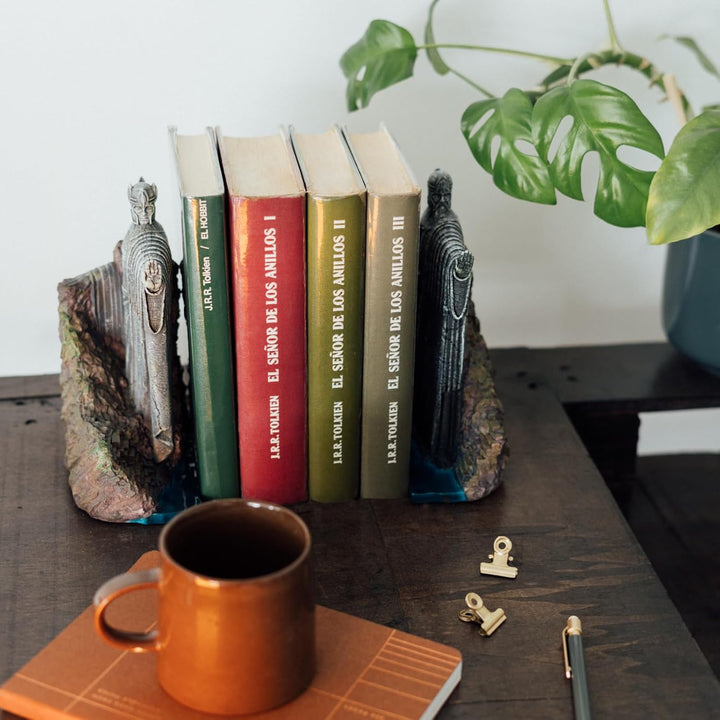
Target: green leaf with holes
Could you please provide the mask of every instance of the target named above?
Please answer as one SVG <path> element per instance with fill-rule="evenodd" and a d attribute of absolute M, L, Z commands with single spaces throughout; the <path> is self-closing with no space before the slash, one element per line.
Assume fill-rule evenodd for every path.
<path fill-rule="evenodd" d="M 374 94 L 412 76 L 417 55 L 417 47 L 411 34 L 400 26 L 385 20 L 373 20 L 363 36 L 341 56 L 340 66 L 348 82 L 346 92 L 347 105 L 350 112 L 367 106 Z"/>
<path fill-rule="evenodd" d="M 532 128 L 538 153 L 548 163 L 552 182 L 561 193 L 576 199 L 583 199 L 581 180 L 582 165 L 587 153 L 596 152 L 599 158 L 599 169 L 594 206 L 594 213 L 606 222 L 623 227 L 644 226 L 648 192 L 654 171 L 639 169 L 618 159 L 618 149 L 623 146 L 635 148 L 662 159 L 664 152 L 662 141 L 657 131 L 629 96 L 617 89 L 592 80 L 577 80 L 568 86 L 558 87 L 539 98 L 532 111 Z M 561 123 L 569 115 L 573 123 L 558 140 L 555 156 L 549 161 L 549 154 Z"/>
<path fill-rule="evenodd" d="M 532 103 L 526 94 L 518 89 L 511 89 L 501 98 L 495 98 L 474 103 L 467 108 L 462 116 L 461 129 L 475 159 L 492 176 L 496 186 L 506 193 L 517 198 L 545 204 L 555 204 L 556 200 L 554 188 L 545 162 L 532 151 L 532 137 L 530 121 L 532 110 Z M 493 160 L 493 144 L 496 138 L 499 140 L 497 154 Z M 531 152 L 524 152 L 517 143 L 527 143 Z"/>

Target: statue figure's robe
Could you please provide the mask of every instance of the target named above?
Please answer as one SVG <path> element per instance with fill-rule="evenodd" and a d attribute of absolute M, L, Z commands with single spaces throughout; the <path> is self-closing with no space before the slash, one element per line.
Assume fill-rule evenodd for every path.
<path fill-rule="evenodd" d="M 144 416 L 150 428 L 156 462 L 162 462 L 173 452 L 173 439 L 170 391 L 171 349 L 168 340 L 169 310 L 172 301 L 170 275 L 172 271 L 172 260 L 169 245 L 162 227 L 156 221 L 145 224 L 133 224 L 122 243 L 123 291 L 125 318 L 126 375 L 136 410 Z"/>
<path fill-rule="evenodd" d="M 414 406 L 414 436 L 422 451 L 439 467 L 449 467 L 455 462 L 463 397 L 465 327 L 472 286 L 472 270 L 473 258 L 464 243 L 461 226 L 454 212 L 441 204 L 433 204 L 431 193 L 431 200 L 421 222 Z"/>

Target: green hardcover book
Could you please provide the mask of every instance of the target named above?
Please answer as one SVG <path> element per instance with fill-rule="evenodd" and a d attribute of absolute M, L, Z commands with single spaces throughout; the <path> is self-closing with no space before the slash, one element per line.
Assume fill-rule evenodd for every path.
<path fill-rule="evenodd" d="M 204 497 L 209 499 L 238 496 L 239 491 L 236 420 L 228 274 L 224 183 L 220 168 L 214 131 L 210 127 L 201 135 L 179 135 L 175 128 L 170 128 L 170 137 L 175 157 L 182 204 L 183 249 L 184 253 L 183 287 L 189 342 L 191 389 L 200 490 Z"/>
<path fill-rule="evenodd" d="M 330 502 L 352 499 L 358 495 L 360 464 L 360 424 L 362 373 L 363 252 L 366 212 L 365 189 L 340 131 L 335 127 L 324 133 L 314 134 L 292 133 L 293 143 L 308 191 L 307 226 L 308 446 L 308 489 L 311 500 Z"/>
<path fill-rule="evenodd" d="M 390 498 L 407 496 L 408 490 L 412 419 L 420 198 L 420 190 L 395 143 L 384 127 L 376 132 L 346 135 L 367 188 L 367 233 L 365 253 L 364 349 L 361 448 L 361 496 L 367 498 Z"/>

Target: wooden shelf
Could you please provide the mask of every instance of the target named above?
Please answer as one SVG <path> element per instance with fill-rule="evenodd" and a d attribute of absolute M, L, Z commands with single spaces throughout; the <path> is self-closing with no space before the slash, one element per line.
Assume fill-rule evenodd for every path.
<path fill-rule="evenodd" d="M 296 507 L 314 533 L 318 603 L 453 645 L 464 654 L 463 680 L 439 718 L 527 718 L 572 717 L 571 689 L 563 674 L 560 633 L 570 613 L 582 617 L 592 705 L 597 717 L 711 717 L 720 705 L 720 686 L 621 513 L 564 409 L 571 404 L 640 410 L 637 387 L 645 385 L 643 405 L 694 403 L 720 397 L 720 385 L 712 381 L 697 392 L 689 369 L 682 370 L 678 384 L 668 375 L 642 380 L 645 372 L 658 373 L 658 362 L 642 370 L 638 358 L 652 359 L 668 349 L 651 345 L 596 349 L 602 374 L 595 374 L 592 349 L 513 349 L 492 351 L 498 392 L 504 406 L 511 455 L 501 488 L 480 502 L 451 505 L 415 505 L 405 500 L 352 502 L 333 505 L 307 503 Z M 100 524 L 75 508 L 67 488 L 59 394 L 48 393 L 58 380 L 52 377 L 0 379 L 0 629 L 4 650 L 0 657 L 0 682 L 17 670 L 88 604 L 101 581 L 128 568 L 142 552 L 156 547 L 160 527 Z M 473 627 L 458 621 L 466 592 L 478 592 L 490 608 L 503 607 L 508 621 L 490 638 L 481 638 Z M 499 534 L 510 536 L 519 573 L 515 580 L 481 576 L 478 569 Z"/>

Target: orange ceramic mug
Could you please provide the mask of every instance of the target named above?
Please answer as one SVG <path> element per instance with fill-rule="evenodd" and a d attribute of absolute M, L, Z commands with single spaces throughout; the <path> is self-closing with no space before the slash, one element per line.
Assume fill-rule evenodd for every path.
<path fill-rule="evenodd" d="M 221 714 L 244 714 L 265 711 L 291 700 L 309 686 L 315 671 L 314 604 L 310 558 L 311 536 L 303 520 L 289 509 L 262 502 L 231 499 L 211 501 L 185 510 L 164 526 L 159 543 L 161 563 L 158 569 L 126 573 L 109 580 L 95 593 L 95 629 L 111 645 L 135 652 L 157 651 L 157 679 L 166 692 L 178 701 L 200 711 Z M 110 626 L 105 611 L 114 599 L 128 592 L 154 586 L 158 594 L 158 628 L 150 633 L 131 632 Z"/>

